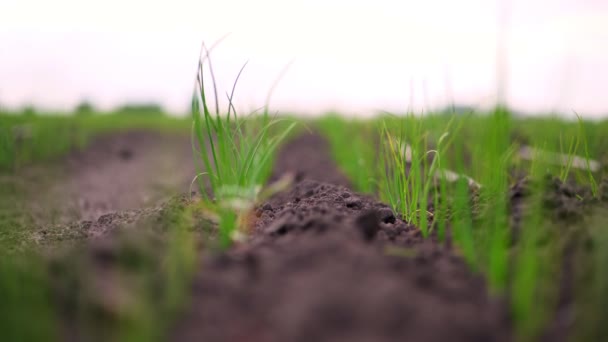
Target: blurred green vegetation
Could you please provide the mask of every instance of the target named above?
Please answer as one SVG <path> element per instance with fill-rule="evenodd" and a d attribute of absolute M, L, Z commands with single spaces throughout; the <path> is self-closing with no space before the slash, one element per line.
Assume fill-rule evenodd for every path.
<path fill-rule="evenodd" d="M 332 155 L 342 170 L 349 178 L 353 185 L 358 191 L 366 193 L 373 193 L 378 186 L 376 177 L 377 169 L 376 165 L 379 160 L 375 157 L 379 142 L 377 137 L 378 128 L 376 124 L 368 120 L 352 119 L 346 119 L 335 113 L 329 113 L 315 121 L 314 125 L 320 132 L 326 136 L 330 143 Z"/>
<path fill-rule="evenodd" d="M 0 341 L 59 341 L 66 340 L 89 341 L 157 341 L 166 340 L 175 319 L 186 303 L 197 260 L 197 246 L 210 227 L 207 221 L 202 220 L 195 209 L 197 204 L 184 198 L 176 198 L 170 201 L 159 210 L 136 220 L 133 229 L 120 228 L 111 236 L 98 240 L 84 241 L 73 248 L 58 251 L 51 255 L 44 255 L 37 250 L 7 254 L 0 250 L 0 294 L 2 298 L 0 309 Z"/>
<path fill-rule="evenodd" d="M 149 106 L 127 106 L 118 111 L 107 113 L 99 113 L 89 112 L 94 108 L 84 102 L 78 107 L 75 115 L 67 115 L 63 113 L 38 113 L 34 111 L 21 112 L 17 113 L 0 112 L 0 172 L 5 172 L 17 170 L 21 167 L 35 162 L 43 162 L 51 160 L 67 153 L 72 150 L 84 148 L 93 137 L 108 132 L 126 130 L 153 130 L 188 134 L 191 123 L 190 118 L 180 118 L 166 115 L 161 112 L 159 107 Z"/>
<path fill-rule="evenodd" d="M 0 112 L 0 299 L 0 341 L 57 341 L 72 338 L 89 341 L 101 340 L 142 341 L 161 340 L 166 336 L 171 320 L 184 300 L 195 260 L 192 215 L 189 205 L 182 201 L 173 201 L 154 217 L 139 223 L 138 237 L 120 236 L 115 238 L 115 247 L 118 257 L 114 272 L 121 273 L 118 291 L 126 291 L 131 298 L 125 307 L 117 311 L 102 312 L 109 309 L 95 301 L 94 276 L 94 250 L 86 241 L 65 256 L 49 258 L 48 252 L 24 237 L 26 233 L 12 234 L 36 225 L 34 218 L 22 205 L 28 200 L 24 190 L 44 184 L 26 184 L 20 174 L 30 166 L 41 167 L 48 182 L 60 172 L 53 167 L 55 160 L 72 151 L 85 148 L 94 137 L 107 133 L 128 130 L 148 130 L 174 134 L 190 134 L 191 119 L 168 116 L 151 107 L 126 107 L 112 113 L 98 113 L 90 104 L 82 103 L 72 115 L 64 113 L 41 113 L 31 107 L 19 112 Z M 79 235 L 79 229 L 65 226 L 67 235 Z"/>

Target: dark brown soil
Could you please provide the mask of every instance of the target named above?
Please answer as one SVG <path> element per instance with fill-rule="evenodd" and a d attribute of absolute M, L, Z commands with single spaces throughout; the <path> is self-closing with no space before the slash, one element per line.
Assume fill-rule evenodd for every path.
<path fill-rule="evenodd" d="M 296 185 L 260 206 L 249 242 L 224 253 L 204 258 L 193 285 L 190 306 L 173 331 L 172 340 L 183 341 L 506 341 L 511 339 L 506 308 L 500 300 L 490 297 L 481 276 L 473 274 L 455 251 L 429 239 L 423 241 L 419 231 L 395 216 L 389 207 L 368 197 L 357 194 L 347 188 L 349 183 L 332 162 L 325 142 L 317 135 L 304 135 L 288 143 L 279 154 L 273 179 L 287 173 L 296 174 Z"/>

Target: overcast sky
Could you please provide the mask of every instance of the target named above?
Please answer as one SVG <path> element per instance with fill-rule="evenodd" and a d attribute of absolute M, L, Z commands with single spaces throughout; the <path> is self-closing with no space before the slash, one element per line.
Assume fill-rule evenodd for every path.
<path fill-rule="evenodd" d="M 127 101 L 156 101 L 174 112 L 185 112 L 189 103 L 200 46 L 203 40 L 210 44 L 226 34 L 231 33 L 214 51 L 213 64 L 221 91 L 228 90 L 241 65 L 249 61 L 237 90 L 236 101 L 243 110 L 262 106 L 273 83 L 287 63 L 293 62 L 272 96 L 271 108 L 313 113 L 333 109 L 356 114 L 367 114 L 379 110 L 434 109 L 451 102 L 476 105 L 489 105 L 495 102 L 497 91 L 497 47 L 499 8 L 509 8 L 505 37 L 505 96 L 510 105 L 526 111 L 575 110 L 588 116 L 608 113 L 608 0 L 514 0 L 507 3 L 489 0 L 361 1 L 273 1 L 233 0 L 223 1 L 43 0 L 1 0 L 0 5 L 0 105 L 15 107 L 31 104 L 58 109 L 70 109 L 83 99 L 89 99 L 100 108 L 111 108 Z"/>

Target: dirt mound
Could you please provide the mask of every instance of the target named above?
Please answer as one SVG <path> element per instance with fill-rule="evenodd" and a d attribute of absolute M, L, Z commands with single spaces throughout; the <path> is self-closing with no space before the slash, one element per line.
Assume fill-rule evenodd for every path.
<path fill-rule="evenodd" d="M 419 231 L 394 215 L 390 208 L 368 197 L 357 194 L 344 187 L 348 182 L 331 161 L 324 141 L 316 135 L 305 135 L 287 144 L 279 155 L 274 174 L 295 173 L 299 182 L 290 190 L 280 194 L 260 206 L 250 242 L 205 260 L 194 283 L 190 308 L 174 330 L 173 339 L 177 341 L 491 341 L 510 340 L 506 307 L 501 302 L 488 296 L 483 279 L 472 273 L 462 259 L 450 249 L 431 240 L 422 240 Z"/>

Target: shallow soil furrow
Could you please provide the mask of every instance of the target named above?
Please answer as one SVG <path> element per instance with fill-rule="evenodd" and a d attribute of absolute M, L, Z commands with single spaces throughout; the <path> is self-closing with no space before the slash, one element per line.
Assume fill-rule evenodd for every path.
<path fill-rule="evenodd" d="M 19 226 L 4 235 L 7 241 L 24 241 L 19 244 L 52 246 L 68 241 L 80 241 L 85 238 L 102 236 L 119 224 L 132 222 L 136 217 L 145 216 L 145 211 L 153 210 L 173 196 L 187 192 L 195 171 L 190 141 L 188 134 L 166 134 L 140 130 L 108 133 L 95 139 L 89 146 L 81 151 L 75 151 L 55 163 L 25 168 L 18 173 L 4 176 L 11 179 L 0 179 L 0 189 L 6 183 L 12 185 L 7 192 L 0 195 L 0 213 L 5 212 L 9 218 L 8 223 L 3 223 L 0 215 L 0 227 L 4 224 L 11 227 Z"/>
<path fill-rule="evenodd" d="M 224 253 L 205 258 L 194 281 L 189 307 L 173 330 L 172 339 L 176 341 L 505 341 L 510 339 L 506 308 L 501 302 L 489 296 L 483 279 L 471 272 L 461 258 L 451 250 L 431 240 L 422 239 L 419 231 L 396 217 L 388 206 L 350 190 L 346 179 L 331 160 L 326 142 L 317 135 L 303 135 L 286 144 L 277 159 L 273 179 L 288 173 L 296 174 L 296 182 L 292 188 L 275 196 L 258 208 L 249 241 Z"/>
<path fill-rule="evenodd" d="M 194 167 L 189 139 L 187 135 L 172 135 L 143 131 L 131 131 L 122 133 L 115 133 L 97 138 L 85 151 L 72 154 L 67 158 L 66 177 L 49 191 L 57 197 L 63 197 L 61 202 L 65 206 L 60 211 L 75 213 L 79 219 L 90 220 L 111 212 L 143 208 L 159 204 L 175 194 L 186 192 L 194 174 Z"/>

